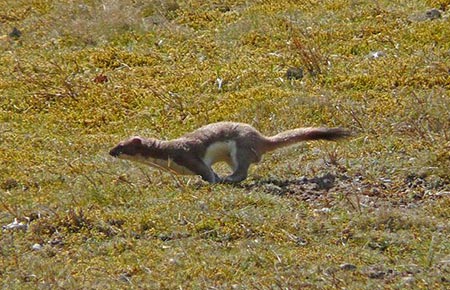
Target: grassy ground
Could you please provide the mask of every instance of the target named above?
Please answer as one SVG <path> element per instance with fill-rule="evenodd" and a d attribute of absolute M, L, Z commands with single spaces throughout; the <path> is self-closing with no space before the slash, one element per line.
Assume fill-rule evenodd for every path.
<path fill-rule="evenodd" d="M 302 288 L 392 289 L 409 288 L 444 289 L 450 286 L 450 173 L 450 48 L 449 1 L 234 1 L 132 1 L 4 0 L 0 2 L 0 220 L 0 278 L 3 288 L 20 289 L 140 288 L 149 289 L 295 289 Z M 171 139 L 202 125 L 221 120 L 248 122 L 268 135 L 291 128 L 306 126 L 344 126 L 357 133 L 353 139 L 337 143 L 312 142 L 274 152 L 251 170 L 250 178 L 238 186 L 204 184 L 198 177 L 176 177 L 147 167 L 111 159 L 106 152 L 119 141 L 133 134 Z M 288 79 L 285 72 L 292 67 L 303 68 L 303 79 Z M 442 9 L 440 17 L 428 11 L 432 8 Z"/>

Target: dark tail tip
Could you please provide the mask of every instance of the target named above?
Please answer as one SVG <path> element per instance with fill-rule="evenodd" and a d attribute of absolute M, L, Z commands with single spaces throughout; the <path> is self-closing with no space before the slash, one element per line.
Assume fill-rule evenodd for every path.
<path fill-rule="evenodd" d="M 337 128 L 331 128 L 332 138 L 334 137 L 336 139 L 345 138 L 350 137 L 354 135 L 352 131 L 349 130 L 344 128 L 339 127 Z"/>
<path fill-rule="evenodd" d="M 353 133 L 349 130 L 344 128 L 338 127 L 334 128 L 321 128 L 317 130 L 312 130 L 312 131 L 308 133 L 311 140 L 317 139 L 328 140 L 336 140 L 346 138 L 353 136 Z"/>

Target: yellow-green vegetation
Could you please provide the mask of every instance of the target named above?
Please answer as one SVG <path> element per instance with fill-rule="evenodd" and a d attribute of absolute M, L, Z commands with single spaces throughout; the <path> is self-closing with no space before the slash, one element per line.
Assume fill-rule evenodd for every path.
<path fill-rule="evenodd" d="M 450 4 L 448 0 L 349 1 L 339 0 L 273 1 L 77 0 L 0 0 L 0 225 L 0 280 L 4 289 L 297 289 L 301 288 L 390 289 L 414 288 L 441 289 L 450 287 L 450 97 Z M 171 139 L 204 124 L 223 120 L 248 122 L 268 135 L 301 126 L 344 126 L 355 132 L 355 138 L 337 143 L 312 142 L 274 152 L 250 171 L 250 178 L 238 186 L 206 184 L 196 177 L 176 177 L 145 166 L 111 159 L 106 152 L 119 141 L 131 135 Z M 286 78 L 289 68 L 302 68 L 303 78 Z"/>

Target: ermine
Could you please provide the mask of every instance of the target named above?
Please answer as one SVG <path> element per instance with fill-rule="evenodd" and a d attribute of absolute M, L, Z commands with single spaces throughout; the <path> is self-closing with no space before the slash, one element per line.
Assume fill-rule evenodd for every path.
<path fill-rule="evenodd" d="M 162 168 L 175 173 L 185 175 L 200 175 L 202 179 L 210 183 L 216 183 L 220 182 L 231 183 L 240 182 L 247 178 L 249 166 L 253 163 L 258 163 L 261 159 L 263 154 L 279 148 L 310 140 L 334 140 L 350 136 L 350 131 L 342 128 L 299 128 L 283 132 L 271 137 L 266 137 L 253 127 L 247 124 L 231 122 L 220 122 L 204 126 L 177 139 L 167 141 L 137 137 L 133 137 L 120 143 L 110 150 L 109 154 L 114 157 L 141 162 L 158 168 Z M 218 162 L 225 162 L 233 169 L 231 174 L 222 179 L 214 172 L 211 166 Z"/>

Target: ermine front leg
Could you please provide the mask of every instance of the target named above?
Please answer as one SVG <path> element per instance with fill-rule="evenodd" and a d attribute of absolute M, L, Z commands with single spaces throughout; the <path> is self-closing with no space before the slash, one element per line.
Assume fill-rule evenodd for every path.
<path fill-rule="evenodd" d="M 195 157 L 189 157 L 184 160 L 188 168 L 196 174 L 201 176 L 203 180 L 204 180 L 212 184 L 222 182 L 222 179 L 207 165 L 200 159 Z"/>

